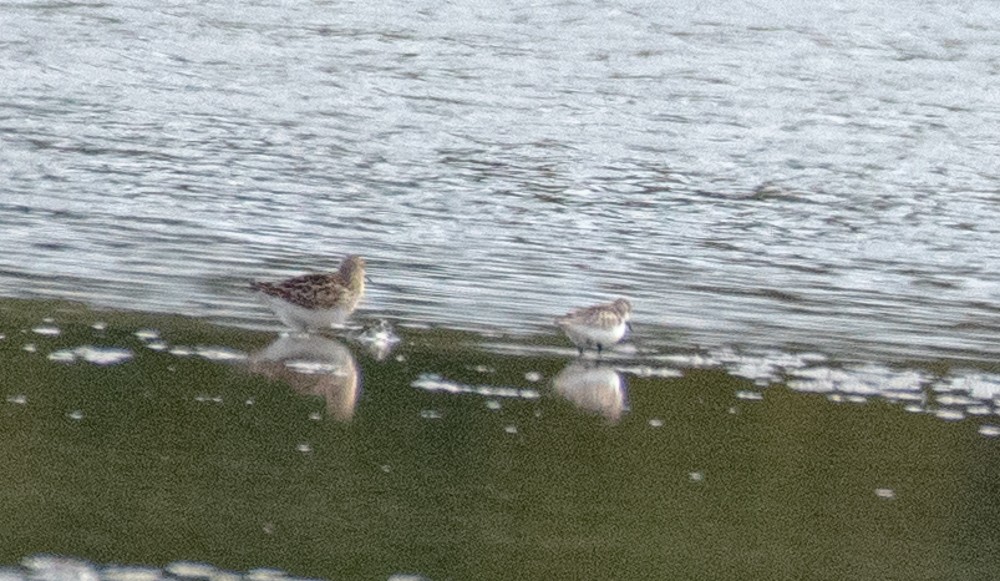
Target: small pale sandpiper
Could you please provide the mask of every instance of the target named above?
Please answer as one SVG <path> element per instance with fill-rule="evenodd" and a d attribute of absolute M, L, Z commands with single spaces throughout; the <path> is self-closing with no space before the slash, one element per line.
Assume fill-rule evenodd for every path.
<path fill-rule="evenodd" d="M 619 342 L 630 327 L 629 322 L 632 311 L 632 305 L 627 299 L 619 298 L 613 302 L 575 310 L 564 316 L 555 318 L 555 322 L 565 333 L 578 349 L 581 356 L 586 348 L 596 348 L 599 354 L 606 348 L 610 347 Z"/>

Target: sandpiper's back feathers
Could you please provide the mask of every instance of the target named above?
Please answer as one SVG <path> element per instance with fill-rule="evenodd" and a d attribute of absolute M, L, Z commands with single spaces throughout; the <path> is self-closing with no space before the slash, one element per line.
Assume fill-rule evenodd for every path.
<path fill-rule="evenodd" d="M 259 282 L 254 282 L 250 285 L 253 289 L 307 309 L 324 308 L 331 308 L 343 305 L 351 299 L 352 294 L 347 285 L 335 272 L 334 274 L 310 274 L 294 277 L 277 283 Z"/>
<path fill-rule="evenodd" d="M 613 302 L 574 310 L 564 316 L 556 318 L 556 323 L 561 326 L 576 324 L 581 324 L 604 329 L 614 327 L 630 318 L 632 308 L 628 299 L 620 298 Z"/>

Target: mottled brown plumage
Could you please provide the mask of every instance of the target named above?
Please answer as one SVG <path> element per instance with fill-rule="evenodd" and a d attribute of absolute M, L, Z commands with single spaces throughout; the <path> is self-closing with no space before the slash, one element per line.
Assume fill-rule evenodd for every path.
<path fill-rule="evenodd" d="M 363 296 L 365 288 L 365 260 L 358 256 L 347 256 L 336 273 L 303 275 L 275 283 L 255 282 L 250 285 L 253 289 L 259 291 L 274 309 L 283 322 L 297 329 L 320 328 L 342 323 L 353 311 Z"/>

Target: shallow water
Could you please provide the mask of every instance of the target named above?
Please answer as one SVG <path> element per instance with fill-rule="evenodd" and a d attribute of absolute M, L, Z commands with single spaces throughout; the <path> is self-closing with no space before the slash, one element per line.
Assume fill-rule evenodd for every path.
<path fill-rule="evenodd" d="M 347 251 L 367 255 L 375 281 L 365 306 L 372 314 L 445 327 L 524 334 L 551 333 L 550 318 L 568 309 L 623 294 L 635 300 L 638 332 L 651 347 L 809 351 L 868 364 L 957 358 L 979 366 L 996 362 L 1000 326 L 996 132 L 1000 116 L 996 96 L 998 18 L 991 2 L 881 7 L 855 1 L 801 9 L 774 2 L 720 7 L 636 2 L 492 6 L 316 3 L 298 6 L 260 2 L 235 8 L 193 3 L 156 4 L 7 3 L 2 12 L 0 132 L 0 228 L 3 232 L 0 281 L 6 296 L 71 298 L 140 310 L 190 314 L 260 329 L 273 324 L 265 309 L 244 291 L 245 280 L 332 268 Z"/>
<path fill-rule="evenodd" d="M 996 504 L 1000 412 L 966 385 L 918 390 L 899 380 L 881 378 L 872 385 L 896 387 L 896 394 L 867 392 L 847 383 L 826 394 L 739 376 L 750 364 L 730 368 L 689 355 L 666 363 L 620 352 L 603 360 L 577 359 L 564 347 L 542 342 L 526 353 L 521 340 L 487 342 L 479 335 L 446 330 L 381 329 L 378 337 L 399 337 L 400 342 L 371 341 L 375 334 L 293 337 L 231 329 L 183 318 L 88 310 L 74 304 L 2 302 L 0 405 L 0 504 L 6 519 L 0 531 L 0 563 L 23 565 L 0 572 L 10 579 L 68 579 L 72 570 L 105 579 L 127 579 L 261 577 L 263 567 L 282 577 L 383 578 L 413 574 L 429 578 L 654 578 L 669 572 L 673 578 L 971 578 L 992 576 L 1000 540 Z M 30 556 L 41 552 L 88 559 L 68 562 Z"/>
<path fill-rule="evenodd" d="M 997 519 L 993 506 L 1000 389 L 997 98 L 999 16 L 989 1 L 874 6 L 854 1 L 802 8 L 766 1 L 715 6 L 634 2 L 479 5 L 422 3 L 197 4 L 7 2 L 0 7 L 0 350 L 2 504 L 12 525 L 0 528 L 0 562 L 12 564 L 38 552 L 60 552 L 101 563 L 157 567 L 192 559 L 236 572 L 275 566 L 296 575 L 381 577 L 411 571 L 440 578 L 658 577 L 664 569 L 695 578 L 994 577 Z M 246 289 L 246 281 L 333 268 L 348 251 L 366 256 L 374 282 L 355 321 L 365 330 L 395 329 L 402 342 L 379 349 L 353 338 L 318 344 L 275 343 L 276 320 Z M 576 365 L 572 348 L 551 325 L 553 315 L 622 295 L 635 303 L 634 337 L 597 365 Z M 96 312 L 39 299 L 75 300 L 104 309 Z"/>

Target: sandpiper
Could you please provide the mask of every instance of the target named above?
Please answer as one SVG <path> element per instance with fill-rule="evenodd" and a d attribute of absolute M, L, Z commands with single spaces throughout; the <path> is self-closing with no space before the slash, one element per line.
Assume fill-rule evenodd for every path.
<path fill-rule="evenodd" d="M 302 275 L 275 283 L 253 282 L 250 287 L 260 292 L 262 297 L 276 313 L 281 321 L 297 331 L 307 331 L 311 329 L 325 329 L 335 326 L 341 326 L 360 302 L 365 290 L 365 261 L 361 256 L 346 256 L 336 273 Z"/>
<path fill-rule="evenodd" d="M 555 318 L 555 322 L 566 334 L 582 355 L 585 348 L 596 348 L 599 355 L 605 347 L 610 347 L 618 342 L 624 337 L 626 330 L 630 328 L 629 322 L 632 311 L 631 303 L 626 299 L 620 298 L 610 303 L 584 308 L 573 311 L 564 316 Z"/>

